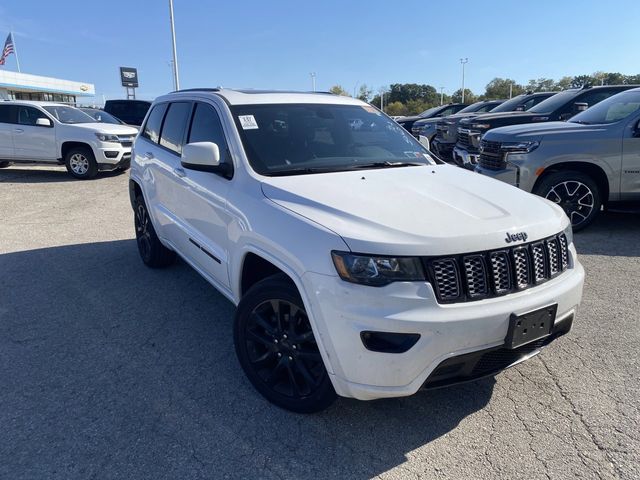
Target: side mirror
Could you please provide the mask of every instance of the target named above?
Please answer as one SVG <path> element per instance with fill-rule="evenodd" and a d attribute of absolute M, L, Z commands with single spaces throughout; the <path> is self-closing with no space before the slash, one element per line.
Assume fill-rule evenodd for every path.
<path fill-rule="evenodd" d="M 36 121 L 35 125 L 37 126 L 46 127 L 51 127 L 52 125 L 51 119 L 42 117 L 41 118 L 37 118 Z"/>
<path fill-rule="evenodd" d="M 574 103 L 574 112 L 581 112 L 586 110 L 589 108 L 589 104 L 584 102 L 578 102 Z"/>
<path fill-rule="evenodd" d="M 218 173 L 227 178 L 231 178 L 233 170 L 231 165 L 227 163 L 220 163 L 220 153 L 218 145 L 212 142 L 194 142 L 183 146 L 181 157 L 181 163 L 184 168 L 199 171 Z"/>

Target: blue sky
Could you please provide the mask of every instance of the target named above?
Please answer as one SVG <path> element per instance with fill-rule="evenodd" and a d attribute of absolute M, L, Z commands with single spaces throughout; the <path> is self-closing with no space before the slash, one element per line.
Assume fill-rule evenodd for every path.
<path fill-rule="evenodd" d="M 376 89 L 391 83 L 428 83 L 451 93 L 460 87 L 461 77 L 460 57 L 468 57 L 466 85 L 479 94 L 493 77 L 509 77 L 525 83 L 532 78 L 585 74 L 600 70 L 640 74 L 640 39 L 637 26 L 640 15 L 639 0 L 599 1 L 439 1 L 325 1 L 261 0 L 230 1 L 174 0 L 181 87 L 213 86 L 310 90 L 310 72 L 317 72 L 317 89 L 325 90 L 338 83 L 349 91 L 364 83 Z M 123 97 L 124 89 L 119 85 L 118 66 L 137 66 L 140 78 L 139 98 L 152 98 L 172 89 L 168 0 L 52 1 L 4 0 L 0 6 L 0 35 L 2 43 L 12 26 L 23 72 L 94 83 L 98 99 Z M 15 70 L 15 60 L 11 57 L 3 68 Z"/>

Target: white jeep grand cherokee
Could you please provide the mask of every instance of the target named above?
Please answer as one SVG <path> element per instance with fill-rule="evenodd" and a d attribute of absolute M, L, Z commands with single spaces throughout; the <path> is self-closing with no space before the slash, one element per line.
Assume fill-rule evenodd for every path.
<path fill-rule="evenodd" d="M 124 125 L 100 123 L 80 110 L 63 104 L 27 101 L 1 101 L 0 106 L 0 169 L 15 163 L 64 164 L 71 175 L 77 178 L 84 179 L 93 178 L 100 170 L 128 170 L 131 157 L 131 148 L 137 129 Z"/>
<path fill-rule="evenodd" d="M 271 402 L 297 412 L 313 412 L 327 407 L 337 395 L 365 400 L 410 395 L 418 391 L 492 375 L 538 353 L 541 348 L 569 330 L 581 298 L 584 272 L 576 257 L 569 220 L 558 206 L 507 185 L 436 161 L 425 148 L 386 115 L 356 99 L 324 94 L 199 89 L 172 93 L 156 100 L 134 144 L 130 188 L 139 253 L 149 267 L 170 265 L 176 253 L 237 306 L 233 337 L 238 358 L 252 385 Z"/>

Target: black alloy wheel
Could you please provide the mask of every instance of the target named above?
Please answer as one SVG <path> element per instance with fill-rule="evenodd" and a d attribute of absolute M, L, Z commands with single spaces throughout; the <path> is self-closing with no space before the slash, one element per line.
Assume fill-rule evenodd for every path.
<path fill-rule="evenodd" d="M 295 286 L 287 277 L 279 275 L 262 281 L 249 290 L 239 305 L 234 332 L 237 354 L 245 372 L 256 389 L 273 403 L 283 408 L 302 413 L 309 413 L 319 411 L 329 406 L 336 397 L 326 370 L 307 315 Z"/>

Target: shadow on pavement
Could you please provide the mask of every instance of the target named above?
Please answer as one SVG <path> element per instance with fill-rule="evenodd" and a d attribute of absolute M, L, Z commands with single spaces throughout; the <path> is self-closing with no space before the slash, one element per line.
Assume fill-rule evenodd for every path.
<path fill-rule="evenodd" d="M 31 168 L 27 167 L 13 167 L 0 169 L 0 183 L 22 183 L 27 184 L 68 182 L 77 181 L 83 181 L 74 178 L 67 172 L 64 166 L 54 166 L 49 169 L 44 169 L 42 165 L 35 165 Z M 109 172 L 99 172 L 93 180 L 98 180 L 104 177 L 109 177 L 121 175 L 126 172 L 120 171 L 111 171 Z"/>
<path fill-rule="evenodd" d="M 492 397 L 494 379 L 419 394 L 408 398 L 369 402 L 341 399 L 325 413 L 307 416 L 295 415 L 272 406 L 260 397 L 245 379 L 234 354 L 232 338 L 233 306 L 183 262 L 164 270 L 148 270 L 139 260 L 134 239 L 48 248 L 0 255 L 0 423 L 2 430 L 0 477 L 7 478 L 278 478 L 371 478 L 405 462 L 407 454 L 454 429 L 464 418 L 484 407 Z"/>
<path fill-rule="evenodd" d="M 578 254 L 632 257 L 640 256 L 640 212 L 602 212 L 593 224 L 582 231 L 575 234 L 574 239 Z"/>

